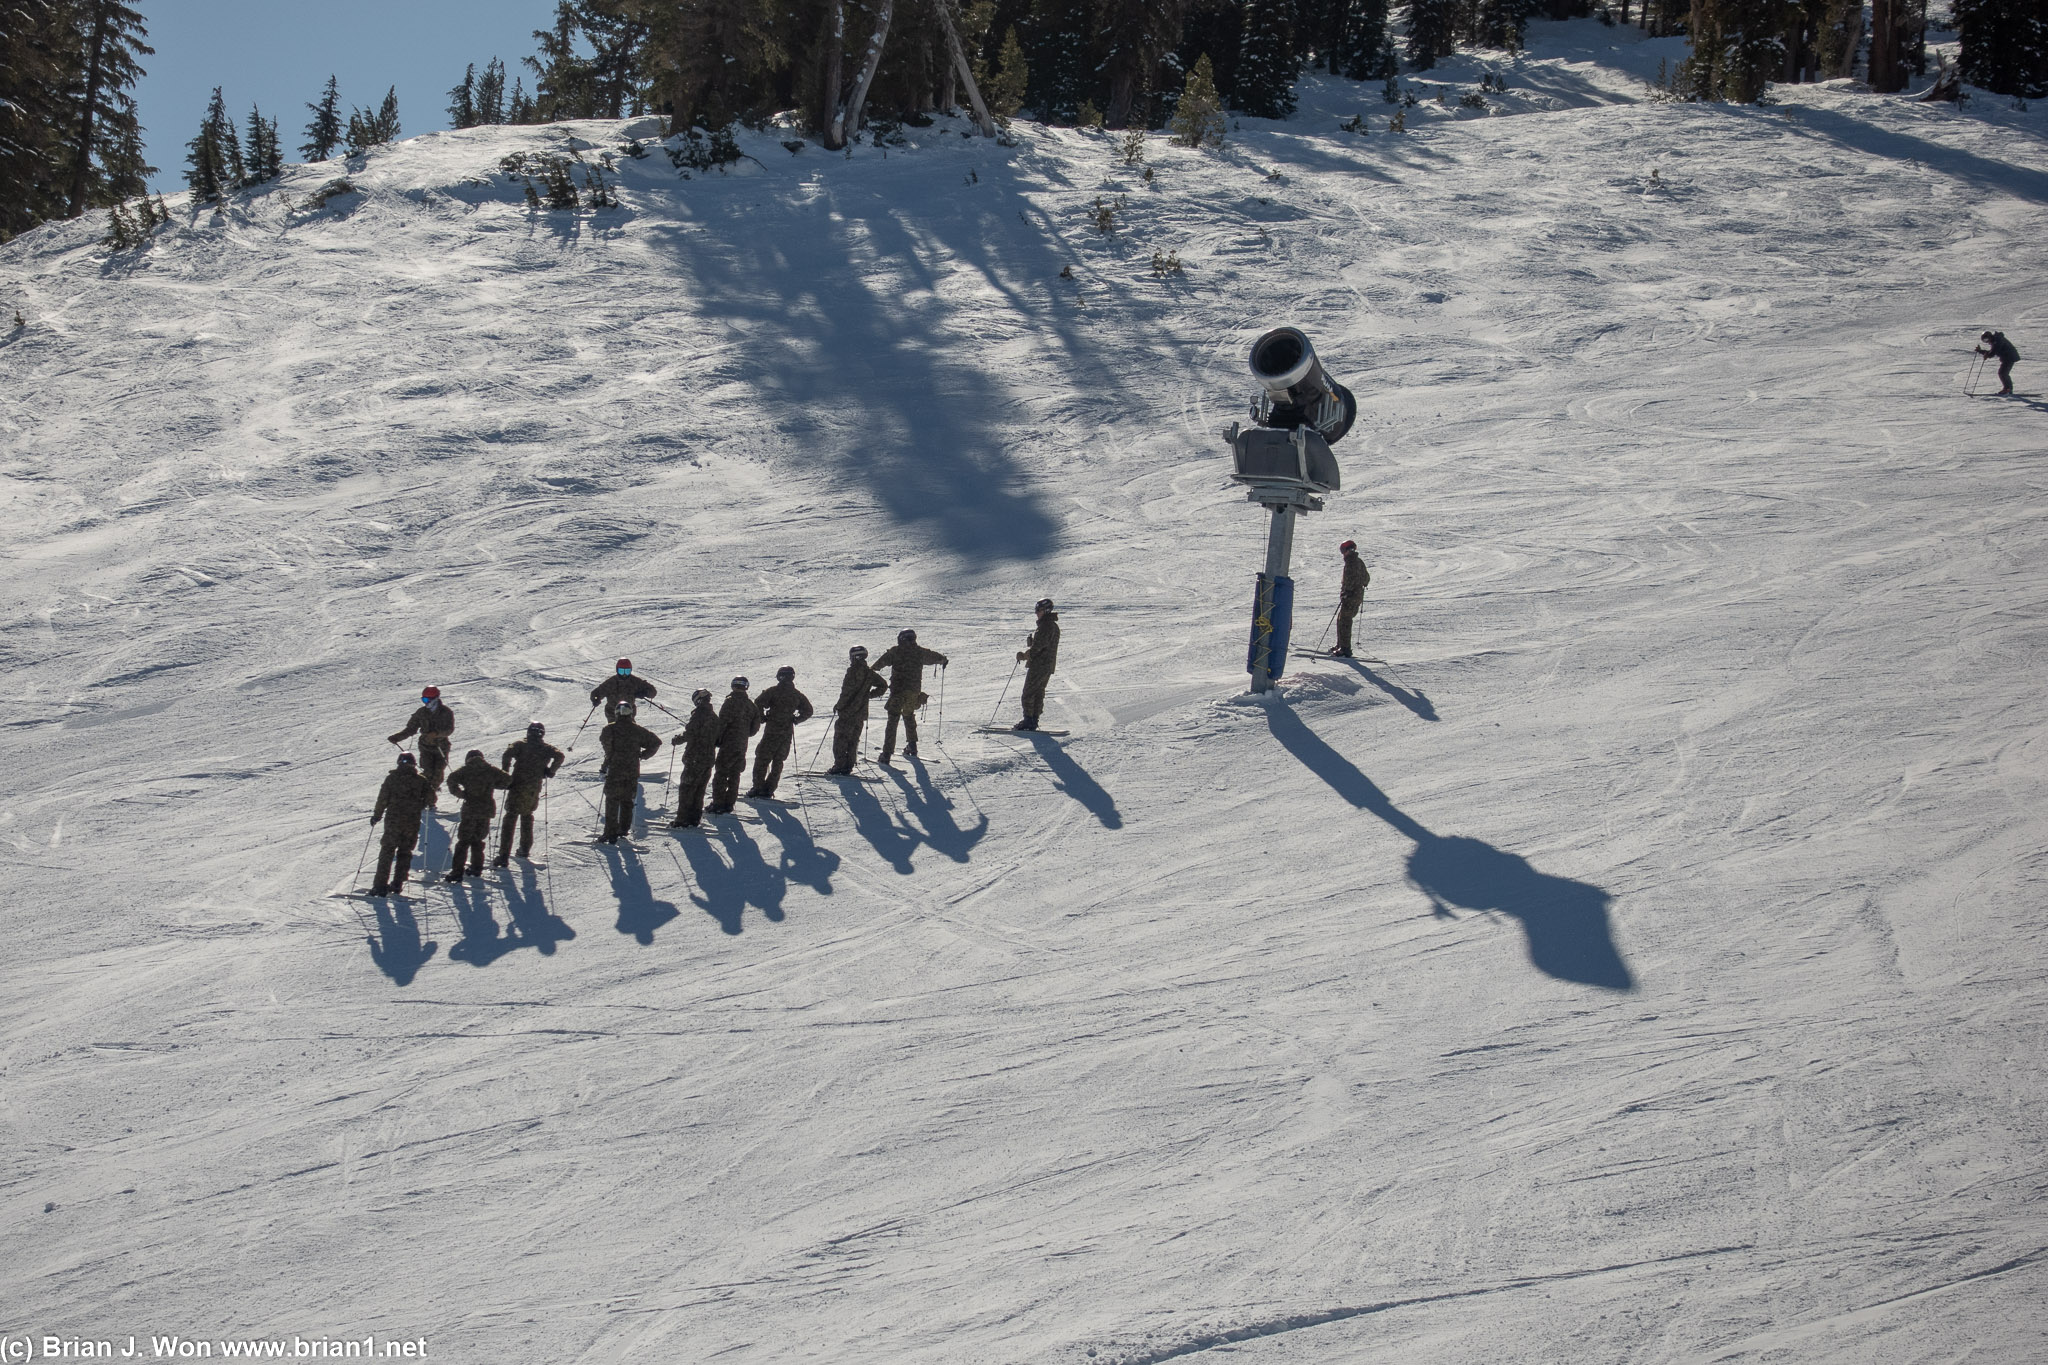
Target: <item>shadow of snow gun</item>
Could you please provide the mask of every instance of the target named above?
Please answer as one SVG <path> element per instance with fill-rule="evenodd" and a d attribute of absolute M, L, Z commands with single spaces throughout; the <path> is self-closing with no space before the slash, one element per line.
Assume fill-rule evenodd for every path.
<path fill-rule="evenodd" d="M 1265 570 L 1258 579 L 1247 665 L 1255 694 L 1268 691 L 1283 672 L 1292 617 L 1293 583 L 1289 574 L 1295 517 L 1325 507 L 1320 496 L 1341 488 L 1340 471 L 1330 446 L 1349 431 L 1358 413 L 1354 395 L 1326 372 L 1304 332 L 1283 326 L 1263 334 L 1251 347 L 1249 369 L 1261 387 L 1251 401 L 1252 428 L 1232 424 L 1227 433 L 1233 456 L 1233 480 L 1247 486 L 1247 499 L 1270 511 Z"/>

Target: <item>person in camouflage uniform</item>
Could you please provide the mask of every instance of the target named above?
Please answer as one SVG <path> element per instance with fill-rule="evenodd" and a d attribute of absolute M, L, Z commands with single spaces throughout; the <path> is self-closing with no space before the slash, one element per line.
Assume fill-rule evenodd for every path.
<path fill-rule="evenodd" d="M 899 633 L 897 644 L 874 662 L 875 669 L 887 668 L 891 670 L 886 710 L 888 718 L 879 762 L 888 764 L 894 751 L 899 722 L 903 725 L 906 739 L 904 752 L 907 757 L 917 757 L 917 729 L 914 712 L 927 700 L 922 688 L 923 669 L 928 664 L 947 665 L 947 656 L 917 645 L 915 630 L 905 629 Z"/>
<path fill-rule="evenodd" d="M 868 650 L 863 646 L 855 646 L 850 649 L 849 663 L 838 699 L 834 705 L 833 764 L 829 771 L 837 775 L 849 775 L 853 771 L 862 734 L 869 717 L 869 702 L 889 690 L 887 681 L 868 664 Z"/>
<path fill-rule="evenodd" d="M 762 716 L 762 736 L 755 749 L 754 778 L 748 796 L 755 799 L 772 798 L 779 783 L 784 763 L 792 749 L 794 728 L 814 715 L 813 703 L 795 686 L 795 669 L 789 665 L 777 670 L 777 684 L 764 690 L 756 700 Z"/>
<path fill-rule="evenodd" d="M 641 763 L 658 751 L 661 745 L 659 738 L 636 723 L 636 704 L 630 699 L 623 699 L 615 705 L 615 719 L 600 732 L 599 742 L 606 756 L 603 796 L 604 830 L 599 842 L 615 844 L 631 831 L 634 806 L 637 797 Z"/>
<path fill-rule="evenodd" d="M 447 880 L 458 883 L 465 874 L 465 861 L 469 875 L 480 875 L 496 806 L 495 791 L 511 788 L 512 779 L 506 772 L 489 764 L 481 750 L 470 750 L 466 756 L 465 764 L 447 774 L 446 784 L 450 793 L 463 801 Z"/>
<path fill-rule="evenodd" d="M 495 866 L 508 867 L 516 827 L 520 835 L 518 854 L 523 858 L 530 856 L 534 840 L 534 815 L 540 806 L 543 783 L 557 773 L 565 760 L 565 753 L 544 741 L 545 726 L 536 720 L 528 725 L 525 738 L 507 747 L 500 762 L 511 778 Z"/>
<path fill-rule="evenodd" d="M 655 684 L 633 675 L 633 666 L 630 659 L 622 658 L 617 661 L 614 674 L 592 689 L 590 696 L 592 707 L 603 704 L 606 723 L 615 720 L 619 702 L 651 699 L 658 694 Z"/>
<path fill-rule="evenodd" d="M 413 713 L 404 729 L 386 738 L 393 744 L 401 744 L 405 739 L 418 735 L 419 762 L 422 776 L 429 782 L 432 793 L 437 794 L 452 753 L 452 734 L 455 727 L 454 712 L 441 702 L 439 687 L 429 686 L 422 690 L 421 704 Z"/>
<path fill-rule="evenodd" d="M 712 777 L 722 723 L 721 714 L 712 704 L 712 692 L 699 688 L 693 695 L 694 707 L 682 731 L 671 742 L 682 750 L 681 760 L 682 772 L 672 827 L 699 826 L 703 812 L 706 789 Z"/>
<path fill-rule="evenodd" d="M 744 677 L 736 677 L 719 713 L 720 727 L 715 757 L 711 804 L 708 809 L 710 814 L 729 814 L 734 810 L 741 776 L 744 771 L 748 742 L 761 724 L 761 711 L 748 694 L 749 681 Z"/>
<path fill-rule="evenodd" d="M 1042 598 L 1036 604 L 1036 628 L 1027 641 L 1026 649 L 1017 653 L 1017 660 L 1026 664 L 1022 703 L 1023 717 L 1013 728 L 1019 730 L 1036 730 L 1044 707 L 1046 688 L 1056 669 L 1061 627 L 1051 598 Z"/>
<path fill-rule="evenodd" d="M 435 786 L 417 771 L 414 754 L 400 753 L 395 767 L 382 782 L 370 823 L 384 822 L 377 870 L 370 894 L 377 897 L 401 893 L 410 871 L 411 861 L 419 838 L 423 814 L 433 800 Z"/>
<path fill-rule="evenodd" d="M 1338 640 L 1331 652 L 1336 657 L 1353 657 L 1353 623 L 1362 605 L 1363 597 L 1370 580 L 1368 570 L 1358 555 L 1355 541 L 1346 540 L 1340 547 L 1343 557 L 1343 566 L 1338 617 Z"/>

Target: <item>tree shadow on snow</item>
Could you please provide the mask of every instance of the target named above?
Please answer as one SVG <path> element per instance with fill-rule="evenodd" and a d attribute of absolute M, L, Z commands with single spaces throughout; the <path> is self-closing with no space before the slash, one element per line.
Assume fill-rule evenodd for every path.
<path fill-rule="evenodd" d="M 991 420 L 1018 405 L 978 330 L 983 320 L 942 300 L 951 276 L 970 271 L 975 286 L 1004 297 L 1004 325 L 1025 318 L 1038 330 L 1031 344 L 1062 351 L 1069 369 L 1095 375 L 1116 373 L 1116 357 L 1097 353 L 1067 317 L 1072 304 L 1051 286 L 1067 261 L 1057 226 L 1032 221 L 1002 180 L 1013 173 L 999 162 L 978 167 L 985 180 L 922 200 L 916 217 L 906 215 L 887 185 L 859 176 L 816 175 L 799 187 L 765 188 L 760 180 L 692 182 L 689 209 L 699 222 L 644 230 L 670 251 L 700 317 L 723 330 L 723 345 L 709 363 L 747 391 L 745 421 L 769 423 L 793 447 L 821 454 L 866 489 L 896 523 L 921 530 L 963 560 L 978 565 L 1045 558 L 1058 545 L 1059 525 Z M 762 194 L 790 196 L 762 215 Z"/>
<path fill-rule="evenodd" d="M 2036 203 L 2048 203 L 2048 173 L 2005 161 L 1991 159 L 1957 148 L 1881 127 L 1829 110 L 1801 105 L 1786 121 L 1792 129 L 1822 136 L 1866 154 L 1890 160 L 1917 162 L 1935 172 L 1957 179 L 1978 193 L 2001 192 Z M 2039 139 L 2023 131 L 2008 129 L 2005 136 L 2038 144 Z"/>
<path fill-rule="evenodd" d="M 656 931 L 678 917 L 680 912 L 673 904 L 655 897 L 644 868 L 637 854 L 627 845 L 600 844 L 597 849 L 606 863 L 618 907 L 617 932 L 632 937 L 643 946 L 652 945 Z"/>
<path fill-rule="evenodd" d="M 1522 924 L 1531 963 L 1550 977 L 1620 991 L 1634 990 L 1634 979 L 1613 940 L 1608 915 L 1611 895 L 1597 886 L 1539 872 L 1524 859 L 1474 838 L 1439 836 L 1403 812 L 1371 780 L 1306 726 L 1290 707 L 1276 701 L 1266 707 L 1270 731 L 1290 753 L 1351 804 L 1378 817 L 1416 844 L 1407 861 L 1408 879 L 1425 895 L 1437 917 L 1456 918 L 1452 906 L 1510 916 Z"/>
<path fill-rule="evenodd" d="M 378 931 L 376 936 L 366 936 L 373 961 L 382 972 L 398 986 L 408 986 L 415 978 L 418 971 L 434 954 L 438 947 L 436 942 L 422 942 L 422 935 L 410 907 L 401 897 L 372 899 Z"/>
<path fill-rule="evenodd" d="M 1113 797 L 1068 754 L 1058 739 L 1038 732 L 1015 732 L 1030 741 L 1050 770 L 1060 790 L 1081 804 L 1107 829 L 1121 829 L 1123 822 Z"/>

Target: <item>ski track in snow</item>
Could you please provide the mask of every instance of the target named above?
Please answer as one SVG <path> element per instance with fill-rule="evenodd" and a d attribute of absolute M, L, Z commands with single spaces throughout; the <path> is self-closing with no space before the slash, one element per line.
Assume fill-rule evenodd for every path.
<path fill-rule="evenodd" d="M 1965 399 L 1966 347 L 1989 325 L 2040 351 L 2048 162 L 2039 116 L 1799 88 L 1764 110 L 1642 104 L 1640 78 L 1683 47 L 1585 23 L 1541 26 L 1494 118 L 1423 106 L 1392 136 L 1376 88 L 1310 79 L 1294 121 L 1242 124 L 1219 155 L 1150 142 L 1151 183 L 1094 134 L 1029 127 L 1005 150 L 942 125 L 844 159 L 751 136 L 736 173 L 679 180 L 663 157 L 624 162 L 619 211 L 530 213 L 495 164 L 509 151 L 620 146 L 626 124 L 471 130 L 416 138 L 346 167 L 361 191 L 308 210 L 323 164 L 109 261 L 96 222 L 48 227 L 0 250 L 0 287 L 33 323 L 0 343 L 8 576 L 4 935 L 1 1333 L 427 1336 L 437 1360 L 995 1361 L 1502 1361 L 2023 1360 L 2044 1335 L 2042 879 L 2042 399 Z M 547 862 L 383 903 L 340 898 L 416 685 L 438 681 L 459 713 L 458 745 L 495 755 L 536 715 L 567 745 L 609 660 L 629 652 L 680 712 L 691 688 L 793 662 L 814 701 L 830 701 L 849 643 L 881 649 L 904 624 L 953 659 L 922 757 L 863 785 L 784 779 L 793 800 L 676 837 L 654 816 L 668 755 L 651 762 L 635 846 L 592 848 L 595 725 L 549 794 Z M 1363 400 L 1340 496 L 1299 535 L 1300 645 L 1315 645 L 1349 535 L 1374 569 L 1356 663 L 1299 661 L 1274 702 L 1242 695 L 1245 618 L 1264 527 L 1221 474 L 1252 336 L 1296 323 Z M 1046 738 L 979 734 L 1041 593 L 1066 627 Z M 421 866 L 446 866 L 453 806 L 429 822 Z M 1093 233 L 1094 199 L 1122 195 L 1123 228 Z M 790 771 L 816 767 L 817 722 L 799 729 Z M 1469 58 L 1424 77 L 1470 88 Z"/>

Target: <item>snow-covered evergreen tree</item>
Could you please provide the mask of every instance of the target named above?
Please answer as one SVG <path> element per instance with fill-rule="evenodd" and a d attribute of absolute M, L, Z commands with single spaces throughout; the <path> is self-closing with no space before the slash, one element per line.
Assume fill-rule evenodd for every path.
<path fill-rule="evenodd" d="M 981 86 L 985 102 L 997 124 L 1006 128 L 1022 106 L 1027 95 L 1029 76 L 1027 60 L 1016 28 L 1013 24 L 1007 30 L 999 53 L 995 70 Z"/>
<path fill-rule="evenodd" d="M 470 63 L 466 68 L 464 78 L 448 92 L 450 101 L 446 111 L 450 120 L 450 126 L 455 129 L 464 129 L 478 125 L 476 93 L 476 76 L 474 64 Z"/>
<path fill-rule="evenodd" d="M 1089 58 L 1095 17 L 1089 0 L 1031 0 L 1025 29 L 1030 80 L 1028 100 L 1042 120 L 1071 124 L 1078 116 L 1080 104 L 1093 89 Z"/>
<path fill-rule="evenodd" d="M 1152 120 L 1148 97 L 1158 88 L 1164 62 L 1180 36 L 1184 0 L 1103 0 L 1095 26 L 1101 50 L 1095 67 L 1096 85 L 1105 97 L 1103 106 L 1108 126 L 1121 128 L 1129 125 L 1148 126 Z"/>
<path fill-rule="evenodd" d="M 144 40 L 148 34 L 141 14 L 123 0 L 73 0 L 72 21 L 80 40 L 78 74 L 70 94 L 76 110 L 70 126 L 71 137 L 67 155 L 69 214 L 77 217 L 93 204 L 124 200 L 142 191 L 132 171 L 116 185 L 108 173 L 110 161 L 119 156 L 130 131 L 139 147 L 139 124 L 132 99 L 127 93 L 144 73 L 138 58 L 154 53 Z"/>
<path fill-rule="evenodd" d="M 313 116 L 304 130 L 306 140 L 300 147 L 301 154 L 309 161 L 322 161 L 328 159 L 342 142 L 344 132 L 336 77 L 331 74 L 319 101 L 305 106 Z"/>
<path fill-rule="evenodd" d="M 215 87 L 199 132 L 187 145 L 187 186 L 200 202 L 216 202 L 246 183 L 247 171 L 239 138 L 232 119 L 227 115 L 222 87 Z"/>
<path fill-rule="evenodd" d="M 247 124 L 248 137 L 247 176 L 245 183 L 251 185 L 269 182 L 281 176 L 284 168 L 284 159 L 275 119 L 265 119 L 258 108 L 253 106 Z"/>
<path fill-rule="evenodd" d="M 1412 67 L 1418 70 L 1430 69 L 1440 59 L 1454 52 L 1461 19 L 1461 0 L 1411 0 L 1407 25 L 1407 56 Z"/>
<path fill-rule="evenodd" d="M 506 122 L 504 74 L 505 70 L 502 61 L 493 56 L 476 83 L 474 98 L 474 113 L 477 124 L 492 125 Z"/>
<path fill-rule="evenodd" d="M 1953 15 L 1962 40 L 1958 64 L 1962 81 L 1999 93 L 2034 99 L 2048 93 L 2048 5 L 2039 0 L 1954 0 Z"/>
<path fill-rule="evenodd" d="M 1216 89 L 1209 57 L 1205 54 L 1197 59 L 1178 99 L 1169 125 L 1175 142 L 1190 147 L 1209 145 L 1220 148 L 1224 143 L 1225 127 L 1222 101 Z"/>
<path fill-rule="evenodd" d="M 1246 0 L 1245 28 L 1234 89 L 1230 98 L 1231 107 L 1256 117 L 1283 118 L 1295 111 L 1294 85 L 1299 73 L 1299 59 L 1293 31 L 1293 6 L 1290 0 Z"/>
<path fill-rule="evenodd" d="M 504 122 L 511 124 L 530 124 L 538 121 L 534 103 L 524 90 L 522 77 L 515 76 L 513 89 L 507 103 Z"/>
<path fill-rule="evenodd" d="M 1681 72 L 1680 83 L 1686 95 L 1699 99 L 1752 103 L 1763 97 L 1768 82 L 1780 75 L 1785 64 L 1788 9 L 1783 0 L 1694 0 L 1690 21 L 1693 51 Z"/>
<path fill-rule="evenodd" d="M 1374 80 L 1391 78 L 1398 73 L 1399 66 L 1394 44 L 1388 0 L 1350 0 L 1347 10 L 1336 70 L 1353 80 Z"/>

